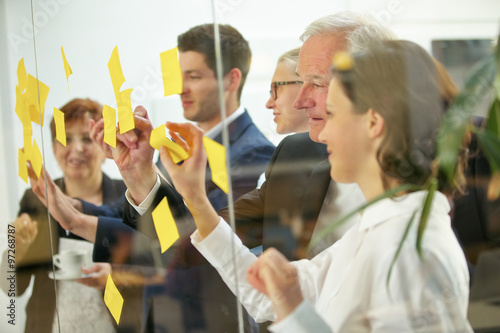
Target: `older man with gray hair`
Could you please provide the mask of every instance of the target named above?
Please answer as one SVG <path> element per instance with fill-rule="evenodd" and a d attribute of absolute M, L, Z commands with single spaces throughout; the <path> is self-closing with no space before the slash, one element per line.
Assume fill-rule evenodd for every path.
<path fill-rule="evenodd" d="M 293 106 L 297 109 L 304 109 L 309 118 L 310 132 L 287 136 L 277 147 L 266 172 L 266 180 L 260 189 L 256 189 L 240 197 L 234 204 L 236 223 L 240 237 L 250 247 L 262 245 L 264 250 L 274 246 L 290 260 L 312 257 L 334 243 L 355 222 L 354 218 L 326 237 L 311 249 L 309 245 L 312 235 L 316 235 L 336 219 L 351 211 L 364 202 L 364 198 L 356 184 L 337 184 L 330 179 L 329 172 L 330 168 L 325 145 L 319 143 L 318 136 L 326 123 L 326 102 L 328 87 L 331 78 L 330 69 L 332 56 L 338 51 L 356 52 L 379 40 L 395 39 L 396 35 L 369 15 L 351 12 L 342 12 L 323 17 L 310 24 L 300 38 L 304 42 L 300 52 L 297 73 L 303 83 Z M 228 211 L 224 210 L 219 213 L 227 219 Z"/>

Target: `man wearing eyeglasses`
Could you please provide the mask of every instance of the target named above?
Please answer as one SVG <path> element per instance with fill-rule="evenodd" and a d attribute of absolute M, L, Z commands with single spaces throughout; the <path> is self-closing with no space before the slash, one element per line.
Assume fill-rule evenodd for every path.
<path fill-rule="evenodd" d="M 326 148 L 323 144 L 319 143 L 318 136 L 326 123 L 326 100 L 330 76 L 331 57 L 338 51 L 359 51 L 374 40 L 395 38 L 392 32 L 369 17 L 349 12 L 342 12 L 318 19 L 307 27 L 301 38 L 304 43 L 301 48 L 296 72 L 302 84 L 293 107 L 305 110 L 309 120 L 309 133 L 301 133 L 286 137 L 277 147 L 265 174 L 266 180 L 261 187 L 242 196 L 234 203 L 234 208 L 237 226 L 245 226 L 246 230 L 245 234 L 262 236 L 255 239 L 244 238 L 246 245 L 251 247 L 262 244 L 264 250 L 274 246 L 290 260 L 313 256 L 332 244 L 341 235 L 332 233 L 314 248 L 309 248 L 311 238 L 320 232 L 329 224 L 358 206 L 364 199 L 356 185 L 336 184 L 330 180 Z M 228 219 L 228 210 L 219 211 L 223 218 Z M 260 234 L 254 230 L 262 230 Z"/>

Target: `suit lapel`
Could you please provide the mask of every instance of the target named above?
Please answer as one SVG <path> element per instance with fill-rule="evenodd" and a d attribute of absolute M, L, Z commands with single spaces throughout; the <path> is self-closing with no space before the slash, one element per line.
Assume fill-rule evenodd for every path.
<path fill-rule="evenodd" d="M 325 159 L 317 164 L 311 174 L 309 184 L 305 192 L 303 208 L 303 221 L 316 223 L 320 211 L 322 206 L 331 180 L 330 175 L 330 165 L 327 159 Z"/>

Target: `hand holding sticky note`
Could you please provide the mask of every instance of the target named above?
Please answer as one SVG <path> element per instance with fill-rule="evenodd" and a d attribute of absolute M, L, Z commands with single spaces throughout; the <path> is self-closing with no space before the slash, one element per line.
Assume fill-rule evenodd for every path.
<path fill-rule="evenodd" d="M 162 146 L 165 146 L 168 150 L 172 158 L 174 163 L 178 163 L 188 158 L 189 156 L 187 152 L 179 145 L 166 137 L 165 127 L 165 123 L 164 125 L 159 126 L 152 131 L 150 138 L 150 144 L 154 149 L 158 149 Z"/>

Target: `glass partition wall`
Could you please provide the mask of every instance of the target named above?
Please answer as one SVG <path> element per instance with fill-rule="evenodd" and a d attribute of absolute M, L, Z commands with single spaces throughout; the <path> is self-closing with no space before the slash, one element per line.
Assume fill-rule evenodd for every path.
<path fill-rule="evenodd" d="M 226 285 L 234 286 L 245 273 L 244 265 L 233 257 L 239 241 L 231 237 L 226 245 L 220 244 L 218 260 L 241 274 L 225 281 L 190 242 L 196 226 L 161 162 L 157 147 L 161 145 L 165 121 L 196 123 L 206 134 L 203 144 L 208 155 L 205 188 L 211 205 L 236 232 L 241 241 L 256 255 L 273 246 L 289 260 L 311 258 L 333 244 L 350 226 L 346 223 L 311 247 L 311 239 L 332 223 L 325 212 L 335 208 L 337 196 L 330 179 L 325 146 L 308 138 L 309 114 L 292 103 L 302 86 L 296 72 L 301 35 L 309 24 L 321 16 L 345 10 L 367 11 L 402 38 L 415 41 L 431 52 L 435 40 L 476 39 L 494 40 L 499 26 L 493 11 L 459 2 L 401 2 L 398 7 L 382 2 L 350 1 L 341 4 L 317 0 L 307 7 L 300 1 L 153 1 L 134 1 L 8 0 L 1 2 L 0 44 L 5 51 L 0 60 L 0 72 L 5 79 L 0 87 L 1 122 L 1 199 L 4 203 L 0 228 L 2 260 L 0 303 L 5 313 L 0 324 L 1 332 L 267 332 L 270 322 L 256 323 Z M 479 217 L 454 225 L 467 257 L 471 274 L 471 299 L 468 318 L 476 331 L 500 327 L 497 316 L 499 291 L 492 283 L 498 275 L 498 202 L 486 199 L 484 177 L 476 188 L 472 179 L 458 205 L 480 200 L 475 209 Z M 149 121 L 135 122 L 135 133 L 155 133 L 137 138 L 157 149 L 132 145 L 127 159 L 112 161 L 109 149 L 92 141 L 88 124 L 105 120 L 101 133 L 110 133 L 109 125 L 119 121 L 122 128 L 130 125 L 132 110 Z M 434 6 L 447 8 L 453 5 L 456 10 L 445 17 L 435 17 Z M 39 177 L 34 194 L 27 182 L 29 164 L 31 178 Z M 467 243 L 467 229 L 475 231 L 474 243 Z M 152 163 L 161 178 L 151 178 Z M 97 137 L 111 144 L 113 139 L 104 134 Z M 473 63 L 460 65 L 461 70 L 471 70 Z M 270 159 L 279 143 L 280 156 Z M 476 110 L 477 116 L 485 116 L 487 110 Z M 124 194 L 127 186 L 132 186 L 127 199 Z M 152 194 L 142 191 L 156 185 Z M 226 116 L 219 127 L 221 110 Z M 457 212 L 471 211 L 460 205 Z M 129 138 L 118 133 L 118 141 Z M 41 202 L 48 196 L 58 200 Z M 456 28 L 465 22 L 469 29 Z M 490 170 L 481 163 L 481 172 Z"/>

